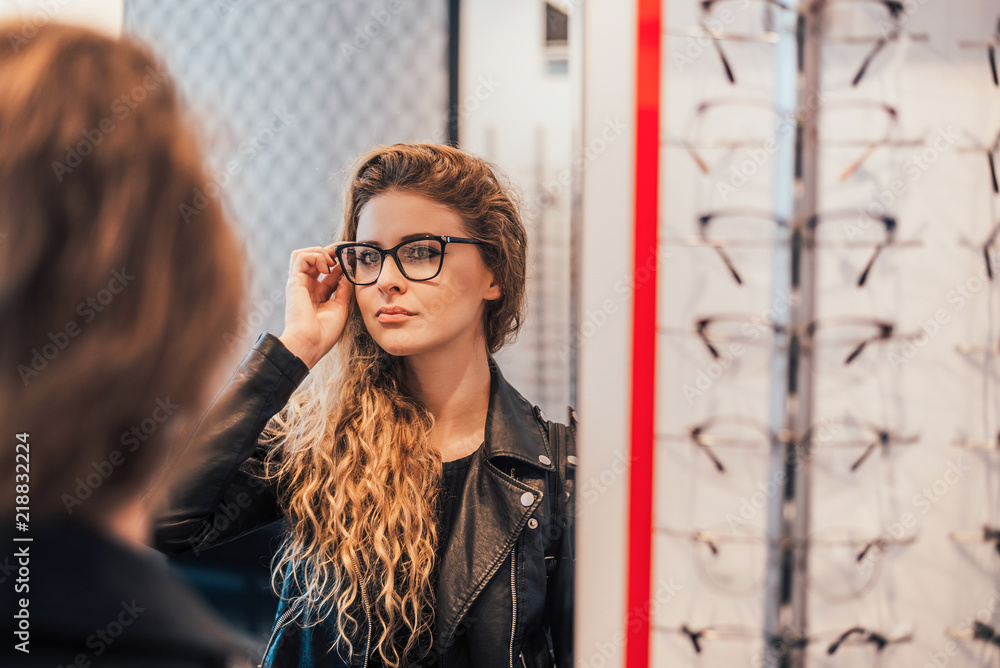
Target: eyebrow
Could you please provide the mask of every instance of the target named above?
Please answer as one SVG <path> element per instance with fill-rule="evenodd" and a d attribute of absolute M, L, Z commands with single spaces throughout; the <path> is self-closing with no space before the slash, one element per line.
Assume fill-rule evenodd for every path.
<path fill-rule="evenodd" d="M 421 232 L 404 235 L 400 240 L 400 244 L 413 239 L 430 236 L 438 236 L 440 235 L 435 235 L 429 232 Z M 357 241 L 354 243 L 369 244 L 382 247 L 377 240 L 365 240 L 363 241 Z"/>

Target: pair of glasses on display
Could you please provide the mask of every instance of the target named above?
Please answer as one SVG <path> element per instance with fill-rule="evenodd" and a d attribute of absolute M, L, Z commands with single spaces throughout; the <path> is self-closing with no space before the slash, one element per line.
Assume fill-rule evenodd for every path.
<path fill-rule="evenodd" d="M 335 247 L 335 253 L 338 261 L 349 281 L 355 285 L 361 286 L 374 284 L 378 280 L 386 257 L 391 256 L 404 277 L 413 281 L 426 281 L 434 278 L 441 272 L 447 243 L 490 245 L 480 240 L 452 236 L 420 235 L 416 238 L 409 239 L 391 248 L 383 249 L 374 244 L 353 242 L 340 244 Z"/>
<path fill-rule="evenodd" d="M 895 324 L 875 318 L 844 316 L 813 320 L 801 327 L 786 327 L 757 313 L 710 314 L 696 318 L 693 330 L 677 329 L 661 326 L 656 329 L 660 333 L 674 336 L 695 337 L 702 342 L 712 361 L 737 365 L 746 370 L 755 370 L 767 368 L 771 352 L 775 348 L 776 335 L 787 339 L 789 348 L 811 356 L 814 373 L 832 373 L 850 371 L 858 373 L 876 371 L 880 355 L 875 353 L 864 355 L 867 349 L 893 341 L 913 339 L 918 334 L 903 334 L 898 332 Z M 795 370 L 789 370 L 790 376 L 795 377 Z"/>
<path fill-rule="evenodd" d="M 806 5 L 802 12 L 812 12 L 818 8 L 825 12 L 824 22 L 829 26 L 824 42 L 872 45 L 852 77 L 851 86 L 858 86 L 876 57 L 888 44 L 901 39 L 905 12 L 904 2 L 895 0 L 820 0 Z M 795 11 L 792 7 L 778 0 L 700 0 L 700 29 L 695 35 L 710 38 L 719 57 L 726 77 L 730 84 L 736 84 L 734 69 L 720 42 L 729 41 L 776 43 L 779 37 L 773 29 L 775 12 Z M 720 30 L 719 25 L 736 23 L 739 18 L 744 25 L 742 31 Z M 928 41 L 928 35 L 911 33 L 906 36 L 913 41 Z M 851 26 L 851 32 L 841 32 L 840 25 Z M 750 14 L 751 8 L 759 10 L 756 14 Z"/>
<path fill-rule="evenodd" d="M 985 41 L 966 40 L 959 43 L 962 48 L 972 48 L 979 49 L 985 46 L 986 48 L 988 62 L 994 86 L 1000 87 L 1000 77 L 998 77 L 997 50 L 1000 49 L 1000 18 L 997 18 L 996 31 L 992 39 Z"/>
<path fill-rule="evenodd" d="M 794 131 L 803 114 L 818 114 L 818 130 L 821 146 L 848 149 L 858 149 L 861 153 L 839 174 L 838 181 L 845 181 L 858 171 L 878 149 L 888 147 L 921 146 L 924 140 L 898 140 L 898 113 L 895 107 L 876 100 L 849 100 L 826 102 L 816 101 L 816 108 L 787 112 L 780 110 L 769 100 L 757 98 L 718 98 L 700 102 L 684 124 L 681 140 L 670 143 L 685 149 L 701 172 L 708 176 L 713 170 L 704 154 L 706 150 L 720 150 L 755 149 L 760 156 L 755 161 L 758 170 L 776 149 L 776 137 Z"/>
<path fill-rule="evenodd" d="M 857 211 L 845 210 L 815 214 L 802 221 L 791 222 L 764 211 L 745 209 L 728 209 L 698 215 L 698 237 L 687 244 L 711 247 L 720 258 L 737 284 L 742 286 L 743 278 L 731 256 L 731 249 L 760 248 L 772 248 L 776 242 L 814 249 L 843 249 L 872 248 L 872 252 L 856 280 L 857 287 L 863 287 L 867 282 L 874 264 L 885 248 L 920 245 L 917 241 L 900 242 L 896 240 L 897 221 L 894 217 L 886 215 L 873 216 L 865 215 L 860 221 Z M 798 284 L 797 265 L 793 264 L 792 283 Z"/>
<path fill-rule="evenodd" d="M 833 527 L 815 532 L 807 539 L 769 539 L 763 530 L 736 523 L 713 529 L 684 530 L 657 524 L 654 529 L 655 533 L 671 539 L 684 541 L 690 544 L 695 569 L 702 583 L 723 594 L 738 597 L 759 593 L 763 587 L 769 544 L 796 554 L 808 553 L 810 566 L 807 587 L 821 597 L 833 601 L 850 600 L 860 595 L 872 586 L 881 572 L 887 554 L 897 548 L 914 544 L 917 535 L 896 537 L 885 534 L 875 535 L 871 532 L 856 528 Z"/>
<path fill-rule="evenodd" d="M 835 451 L 856 450 L 861 452 L 848 467 L 851 473 L 855 473 L 877 448 L 886 456 L 894 446 L 913 445 L 919 441 L 919 435 L 905 435 L 865 422 L 855 422 L 850 429 L 839 421 L 832 423 L 820 423 L 808 430 L 797 439 L 786 433 L 776 433 L 760 421 L 746 416 L 734 415 L 718 415 L 691 426 L 685 434 L 662 434 L 657 438 L 671 444 L 692 444 L 708 458 L 719 473 L 725 473 L 727 469 L 720 456 L 719 451 L 734 451 L 751 452 L 766 455 L 773 446 L 795 443 L 802 458 L 810 458 L 819 453 L 831 449 Z M 841 431 L 857 434 L 852 436 L 838 436 Z"/>
<path fill-rule="evenodd" d="M 767 636 L 763 630 L 749 627 L 733 626 L 714 626 L 695 628 L 691 625 L 684 624 L 678 628 L 662 626 L 654 626 L 654 630 L 658 632 L 679 633 L 690 642 L 695 653 L 701 655 L 703 642 L 726 641 L 752 641 L 766 637 L 766 652 L 776 658 L 791 650 L 804 648 L 813 643 L 821 643 L 826 646 L 825 653 L 833 656 L 844 645 L 866 645 L 874 647 L 877 652 L 881 652 L 889 645 L 913 641 L 912 633 L 893 635 L 859 626 L 852 627 L 844 631 L 811 634 L 807 636 L 797 635 L 788 637 L 780 636 Z"/>

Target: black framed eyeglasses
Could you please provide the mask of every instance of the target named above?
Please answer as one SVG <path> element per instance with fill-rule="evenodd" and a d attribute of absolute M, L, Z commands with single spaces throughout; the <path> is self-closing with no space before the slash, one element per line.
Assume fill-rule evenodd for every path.
<path fill-rule="evenodd" d="M 873 252 L 856 281 L 857 288 L 863 287 L 867 281 L 875 262 L 886 247 L 895 246 L 896 219 L 889 215 L 867 216 L 870 221 L 878 224 L 872 234 L 863 234 L 866 238 L 856 242 L 838 242 L 836 233 L 822 234 L 820 224 L 829 221 L 849 221 L 857 217 L 857 213 L 847 210 L 824 212 L 813 215 L 804 220 L 805 238 L 797 222 L 793 224 L 768 212 L 749 209 L 726 209 L 702 214 L 697 219 L 700 242 L 710 247 L 717 253 L 737 284 L 742 285 L 743 280 L 732 259 L 725 249 L 732 247 L 744 247 L 759 244 L 761 239 L 767 239 L 769 244 L 773 235 L 764 235 L 765 227 L 776 227 L 781 233 L 791 231 L 791 238 L 786 240 L 794 244 L 805 244 L 813 248 L 857 247 L 872 246 Z"/>
<path fill-rule="evenodd" d="M 433 279 L 440 273 L 447 244 L 454 243 L 488 245 L 488 243 L 477 239 L 448 236 L 427 235 L 405 241 L 391 248 L 383 249 L 373 244 L 352 242 L 340 244 L 335 247 L 335 254 L 347 278 L 352 284 L 360 286 L 373 284 L 378 280 L 386 256 L 392 256 L 403 277 L 413 281 L 424 281 Z"/>

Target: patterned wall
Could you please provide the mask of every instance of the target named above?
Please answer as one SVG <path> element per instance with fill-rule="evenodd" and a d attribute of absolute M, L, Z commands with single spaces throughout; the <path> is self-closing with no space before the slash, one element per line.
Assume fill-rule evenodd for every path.
<path fill-rule="evenodd" d="M 340 199 L 345 165 L 374 144 L 404 141 L 445 141 L 447 114 L 447 6 L 443 0 L 370 1 L 206 0 L 125 0 L 125 30 L 150 42 L 166 61 L 205 130 L 210 165 L 222 198 L 244 231 L 254 268 L 254 301 L 246 326 L 233 333 L 233 346 L 245 347 L 264 329 L 279 333 L 283 323 L 284 289 L 290 251 L 298 247 L 329 243 L 341 220 Z"/>

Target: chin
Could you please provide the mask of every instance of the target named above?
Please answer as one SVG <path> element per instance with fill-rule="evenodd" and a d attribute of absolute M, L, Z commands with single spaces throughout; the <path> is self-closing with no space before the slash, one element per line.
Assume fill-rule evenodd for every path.
<path fill-rule="evenodd" d="M 372 335 L 373 339 L 378 346 L 388 354 L 399 357 L 412 355 L 423 351 L 427 346 L 408 333 L 399 331 L 382 331 Z"/>

